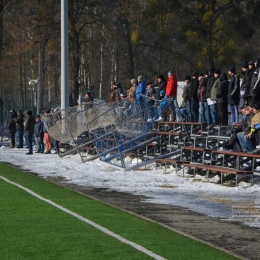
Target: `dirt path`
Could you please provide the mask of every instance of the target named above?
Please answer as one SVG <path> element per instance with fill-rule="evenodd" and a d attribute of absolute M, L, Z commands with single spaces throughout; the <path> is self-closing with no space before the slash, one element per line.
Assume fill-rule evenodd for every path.
<path fill-rule="evenodd" d="M 167 205 L 155 204 L 146 202 L 147 197 L 141 196 L 137 196 L 126 193 L 116 192 L 98 188 L 79 186 L 74 184 L 70 184 L 59 178 L 53 178 L 49 177 L 48 180 L 70 189 L 75 190 L 93 198 L 109 204 L 116 207 L 133 213 L 151 220 L 162 224 L 166 226 L 194 237 L 198 239 L 214 245 L 217 247 L 227 250 L 244 259 L 256 260 L 260 259 L 260 230 L 258 229 L 249 227 L 238 222 L 230 222 L 200 214 L 180 207 Z"/>

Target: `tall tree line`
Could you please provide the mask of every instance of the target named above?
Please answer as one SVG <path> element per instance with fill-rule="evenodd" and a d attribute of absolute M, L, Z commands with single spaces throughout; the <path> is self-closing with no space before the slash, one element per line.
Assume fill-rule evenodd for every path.
<path fill-rule="evenodd" d="M 126 90 L 130 87 L 129 80 L 142 74 L 148 81 L 155 81 L 157 74 L 164 74 L 173 69 L 181 81 L 185 75 L 196 71 L 205 72 L 207 67 L 214 66 L 225 70 L 231 65 L 241 66 L 242 61 L 251 59 L 260 55 L 259 48 L 259 29 L 260 19 L 258 13 L 260 2 L 256 0 L 193 0 L 96 0 L 69 0 L 69 43 L 70 65 L 70 106 L 77 104 L 78 95 L 90 90 L 96 98 L 100 97 L 106 99 L 113 81 L 120 81 Z M 1 96 L 7 106 L 27 108 L 29 104 L 33 107 L 40 103 L 41 108 L 59 103 L 60 97 L 60 0 L 0 0 L 0 86 Z M 40 83 L 29 86 L 29 79 L 38 79 Z M 36 99 L 36 92 L 40 93 L 41 100 Z"/>

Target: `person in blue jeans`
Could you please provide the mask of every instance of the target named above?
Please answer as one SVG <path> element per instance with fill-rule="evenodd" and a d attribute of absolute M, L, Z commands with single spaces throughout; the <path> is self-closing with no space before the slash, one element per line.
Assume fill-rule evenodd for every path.
<path fill-rule="evenodd" d="M 44 153 L 44 144 L 43 140 L 44 134 L 43 130 L 44 126 L 42 121 L 41 120 L 41 116 L 39 115 L 37 115 L 35 121 L 36 121 L 34 129 L 34 132 L 36 144 L 38 148 L 36 152 L 37 153 Z"/>
<path fill-rule="evenodd" d="M 28 110 L 26 114 L 27 116 L 26 120 L 25 121 L 25 125 L 24 129 L 28 143 L 28 147 L 29 149 L 28 153 L 25 154 L 27 155 L 31 155 L 33 154 L 32 141 L 34 130 L 35 123 L 35 119 L 33 115 L 31 110 Z"/>

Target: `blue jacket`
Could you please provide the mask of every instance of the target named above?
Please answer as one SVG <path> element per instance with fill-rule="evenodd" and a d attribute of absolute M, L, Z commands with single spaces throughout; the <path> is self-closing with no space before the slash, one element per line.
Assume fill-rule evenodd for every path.
<path fill-rule="evenodd" d="M 140 94 L 145 95 L 146 93 L 146 83 L 145 81 L 141 81 L 138 86 L 136 90 L 136 98 L 140 98 Z"/>
<path fill-rule="evenodd" d="M 44 130 L 44 125 L 42 121 L 40 121 L 36 123 L 34 129 L 34 133 L 35 137 L 39 137 L 43 136 Z"/>
<path fill-rule="evenodd" d="M 160 102 L 160 106 L 164 107 L 168 106 L 168 103 L 167 98 L 165 92 L 165 90 L 161 90 L 160 93 L 161 101 Z"/>

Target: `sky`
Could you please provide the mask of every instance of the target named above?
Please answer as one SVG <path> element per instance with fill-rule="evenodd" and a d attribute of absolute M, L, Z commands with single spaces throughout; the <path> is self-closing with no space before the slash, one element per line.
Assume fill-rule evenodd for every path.
<path fill-rule="evenodd" d="M 250 205 L 260 211 L 260 175 L 254 179 L 256 183 L 252 186 L 248 183 L 241 181 L 238 187 L 222 186 L 215 183 L 218 179 L 217 177 L 212 178 L 208 184 L 203 176 L 197 176 L 198 180 L 194 181 L 191 175 L 187 174 L 183 177 L 181 172 L 176 170 L 172 167 L 167 169 L 167 173 L 164 175 L 164 167 L 155 167 L 155 164 L 148 165 L 145 169 L 140 170 L 126 171 L 114 168 L 98 159 L 84 163 L 83 164 L 79 155 L 69 155 L 61 158 L 56 154 L 40 154 L 26 155 L 27 149 L 9 148 L 9 143 L 0 142 L 0 162 L 7 162 L 16 166 L 20 166 L 24 170 L 31 171 L 45 178 L 49 176 L 55 177 L 62 177 L 67 182 L 85 186 L 105 188 L 107 192 L 115 191 L 122 192 L 126 192 L 135 195 L 140 195 L 147 196 L 146 202 L 164 204 L 177 206 L 210 216 L 220 218 L 224 221 L 241 221 L 236 213 L 234 213 L 234 208 L 242 208 L 246 205 Z M 260 227 L 260 218 L 255 214 L 252 219 L 243 217 L 244 224 L 257 227 Z"/>

